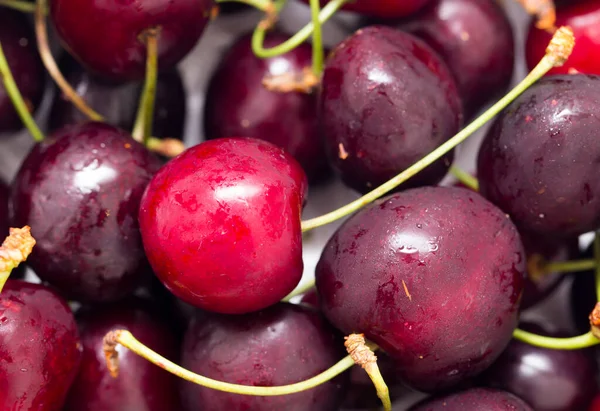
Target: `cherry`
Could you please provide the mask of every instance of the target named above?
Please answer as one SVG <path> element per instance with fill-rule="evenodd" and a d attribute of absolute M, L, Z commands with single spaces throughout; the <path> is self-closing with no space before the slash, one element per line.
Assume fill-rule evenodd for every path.
<path fill-rule="evenodd" d="M 454 411 L 475 410 L 498 411 L 533 411 L 533 409 L 521 399 L 507 392 L 499 390 L 484 388 L 474 388 L 467 390 L 431 399 L 427 399 L 412 407 L 409 411 Z"/>
<path fill-rule="evenodd" d="M 389 27 L 381 26 L 371 26 L 359 30 L 352 36 L 341 43 L 332 51 L 323 73 L 321 100 L 321 118 L 328 157 L 347 185 L 361 192 L 369 191 L 410 166 L 456 133 L 462 123 L 462 111 L 457 89 L 450 73 L 440 58 L 422 41 L 411 35 Z M 403 188 L 420 185 L 436 184 L 444 177 L 453 159 L 452 152 L 404 184 Z"/>
<path fill-rule="evenodd" d="M 347 3 L 343 6 L 343 10 L 353 11 L 354 12 L 369 16 L 384 18 L 400 18 L 414 13 L 433 0 L 404 0 L 400 1 L 396 0 L 357 0 L 352 2 Z M 329 0 L 321 0 L 320 3 L 323 6 L 327 4 Z M 307 4 L 310 0 L 302 0 Z"/>
<path fill-rule="evenodd" d="M 600 34 L 597 29 L 600 24 L 600 3 L 595 0 L 588 0 L 575 2 L 571 0 L 562 7 L 557 7 L 556 23 L 557 27 L 565 25 L 570 26 L 573 30 L 576 41 L 574 49 L 568 60 L 563 66 L 553 68 L 548 74 L 569 73 L 573 70 L 586 74 L 600 74 L 600 59 L 598 55 L 598 48 L 600 44 Z M 532 21 L 527 38 L 526 49 L 527 64 L 530 68 L 534 67 L 545 53 L 545 49 L 551 37 L 550 33 L 536 28 Z"/>
<path fill-rule="evenodd" d="M 246 35 L 238 39 L 221 61 L 214 73 L 208 88 L 205 108 L 205 135 L 209 138 L 229 137 L 242 135 L 266 140 L 285 149 L 300 162 L 311 182 L 323 176 L 327 169 L 327 161 L 324 148 L 324 141 L 318 130 L 316 94 L 306 94 L 299 92 L 280 92 L 270 91 L 261 83 L 265 76 L 289 73 L 300 73 L 311 65 L 312 47 L 306 43 L 283 55 L 267 59 L 260 59 L 253 54 L 251 46 L 251 35 Z M 279 33 L 269 33 L 264 42 L 265 47 L 270 48 L 284 42 L 289 36 Z"/>
<path fill-rule="evenodd" d="M 344 357 L 345 353 L 342 338 L 315 310 L 292 304 L 279 303 L 260 312 L 238 316 L 232 316 L 215 314 L 207 315 L 203 314 L 193 319 L 185 336 L 182 351 L 182 364 L 186 369 L 217 380 L 246 385 L 263 386 L 285 385 L 305 380 L 326 370 Z M 247 396 L 217 391 L 182 381 L 181 390 L 184 411 L 201 409 L 207 411 L 227 410 L 236 411 L 246 410 L 261 411 L 267 410 L 326 411 L 337 409 L 344 394 L 348 375 L 347 372 L 313 389 L 290 395 L 266 397 Z"/>
<path fill-rule="evenodd" d="M 316 282 L 323 312 L 334 325 L 345 333 L 361 332 L 396 360 L 403 380 L 416 389 L 430 391 L 447 388 L 478 374 L 489 366 L 508 344 L 516 326 L 519 303 L 524 284 L 525 254 L 517 231 L 507 216 L 476 193 L 461 188 L 426 187 L 405 191 L 382 199 L 358 212 L 347 220 L 329 240 L 316 267 Z"/>
<path fill-rule="evenodd" d="M 145 251 L 154 271 L 166 287 L 175 295 L 190 304 L 209 311 L 237 314 L 260 310 L 273 304 L 285 297 L 299 283 L 303 270 L 301 240 L 300 214 L 307 187 L 306 176 L 297 162 L 281 149 L 267 142 L 250 138 L 223 138 L 204 142 L 191 148 L 165 165 L 154 177 L 148 186 L 141 203 L 139 218 Z"/>
<path fill-rule="evenodd" d="M 85 71 L 82 66 L 68 56 L 62 63 L 62 72 L 69 83 L 88 104 L 105 117 L 105 122 L 126 130 L 132 130 L 136 118 L 140 95 L 143 87 L 142 82 L 114 83 L 108 82 L 98 78 Z M 157 83 L 155 103 L 155 113 L 152 131 L 154 136 L 161 137 L 182 138 L 183 134 L 186 110 L 186 94 L 180 74 L 176 69 L 160 73 Z M 83 114 L 58 91 L 54 98 L 49 119 L 49 131 L 55 131 L 67 125 L 87 122 L 87 117 Z"/>
<path fill-rule="evenodd" d="M 397 27 L 413 34 L 422 39 L 443 58 L 456 80 L 467 116 L 472 116 L 491 100 L 495 100 L 505 92 L 511 81 L 515 57 L 512 27 L 502 7 L 494 1 L 466 0 L 435 0 L 422 11 L 399 23 Z"/>
<path fill-rule="evenodd" d="M 52 290 L 42 285 L 28 283 L 17 280 L 8 280 L 4 286 L 0 295 L 0 379 L 0 408 L 4 410 L 20 410 L 55 411 L 61 409 L 70 386 L 75 379 L 82 355 L 81 344 L 74 318 L 66 302 Z"/>
<path fill-rule="evenodd" d="M 23 13 L 0 7 L 0 41 L 3 50 L 16 83 L 23 97 L 33 111 L 37 108 L 41 101 L 44 89 L 44 67 L 37 52 L 35 36 L 27 18 Z M 6 92 L 2 81 L 0 81 L 0 133 L 22 129 L 22 122 L 14 108 L 11 100 Z"/>
<path fill-rule="evenodd" d="M 162 411 L 169 409 L 180 409 L 177 382 L 177 377 L 165 371 L 128 350 L 122 350 L 119 354 L 120 364 L 118 378 L 113 378 L 108 371 L 103 349 L 103 337 L 112 329 L 125 329 L 131 332 L 146 345 L 167 358 L 176 360 L 179 352 L 179 343 L 170 325 L 160 314 L 157 309 L 144 300 L 135 299 L 123 303 L 106 306 L 88 306 L 79 310 L 76 316 L 81 335 L 83 347 L 83 359 L 76 379 L 69 392 L 64 410 L 83 411 L 127 410 Z"/>
<path fill-rule="evenodd" d="M 156 0 L 151 2 L 139 0 L 106 1 L 84 0 L 50 0 L 50 16 L 60 38 L 66 48 L 89 70 L 103 76 L 118 80 L 138 80 L 143 78 L 145 73 L 146 48 L 143 38 L 147 30 L 159 28 L 158 51 L 158 61 L 161 68 L 166 69 L 175 66 L 196 44 L 208 22 L 213 4 L 213 0 Z"/>
<path fill-rule="evenodd" d="M 160 160 L 131 138 L 126 132 L 102 123 L 86 123 L 61 129 L 49 139 L 34 146 L 22 164 L 13 184 L 11 196 L 12 223 L 18 227 L 29 225 L 37 243 L 28 261 L 39 277 L 57 287 L 70 298 L 82 301 L 106 301 L 119 299 L 133 291 L 140 281 L 147 264 L 144 254 L 137 219 L 138 208 L 143 191 L 154 173 L 160 166 Z"/>
<path fill-rule="evenodd" d="M 517 226 L 525 232 L 557 238 L 573 237 L 600 227 L 600 181 L 594 177 L 600 172 L 600 152 L 596 143 L 597 130 L 600 125 L 600 77 L 581 75 L 563 75 L 544 78 L 526 91 L 499 115 L 484 140 L 479 152 L 477 169 L 481 193 L 511 216 Z"/>

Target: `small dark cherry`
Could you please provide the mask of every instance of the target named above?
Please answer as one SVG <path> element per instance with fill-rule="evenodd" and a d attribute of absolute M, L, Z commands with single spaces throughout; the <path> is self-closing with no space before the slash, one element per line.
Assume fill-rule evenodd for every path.
<path fill-rule="evenodd" d="M 11 195 L 11 223 L 19 227 L 29 225 L 37 243 L 27 262 L 41 279 L 55 286 L 68 297 L 76 300 L 97 302 L 117 300 L 132 292 L 141 280 L 148 265 L 144 253 L 137 218 L 141 196 L 151 178 L 161 165 L 160 160 L 124 131 L 102 123 L 86 123 L 63 128 L 42 143 L 35 145 L 24 161 L 13 183 Z"/>
<path fill-rule="evenodd" d="M 420 39 L 396 29 L 383 26 L 370 26 L 359 30 L 337 46 L 330 55 L 323 74 L 320 108 L 320 114 L 328 158 L 347 185 L 361 192 L 370 191 L 413 164 L 454 135 L 462 124 L 462 107 L 454 79 L 440 57 Z M 424 185 L 435 185 L 445 176 L 453 158 L 452 151 L 401 186 L 405 188 Z"/>
<path fill-rule="evenodd" d="M 343 10 L 352 11 L 363 15 L 388 19 L 404 17 L 416 12 L 432 1 L 433 0 L 357 0 L 352 2 L 347 3 L 343 6 Z M 325 6 L 330 0 L 321 0 L 320 2 L 321 6 Z M 309 0 L 302 0 L 306 3 L 309 3 Z"/>
<path fill-rule="evenodd" d="M 535 411 L 525 401 L 508 392 L 494 389 L 484 388 L 473 388 L 464 391 L 424 400 L 415 406 L 411 407 L 409 411 L 461 411 L 474 410 L 497 411 Z"/>
<path fill-rule="evenodd" d="M 185 336 L 182 351 L 182 366 L 203 376 L 232 383 L 255 386 L 277 386 L 300 382 L 317 375 L 332 366 L 346 355 L 342 338 L 316 310 L 292 304 L 280 303 L 259 312 L 238 316 L 212 314 L 193 319 Z M 184 411 L 201 410 L 206 411 L 277 411 L 283 410 L 304 411 L 329 411 L 338 409 L 346 389 L 348 372 L 315 388 L 299 393 L 282 396 L 261 397 L 233 394 L 210 389 L 181 380 L 181 391 Z"/>
<path fill-rule="evenodd" d="M 0 373 L 0 409 L 5 410 L 34 411 L 56 411 L 62 409 L 68 391 L 76 376 L 82 357 L 82 346 L 74 317 L 66 301 L 50 288 L 17 280 L 8 280 L 0 295 Z"/>
<path fill-rule="evenodd" d="M 327 243 L 316 268 L 316 282 L 322 309 L 333 325 L 345 333 L 361 332 L 396 360 L 401 376 L 407 384 L 422 391 L 435 391 L 457 385 L 485 370 L 500 354 L 509 342 L 516 324 L 519 306 L 524 284 L 525 254 L 518 232 L 507 216 L 477 193 L 459 188 L 425 187 L 405 191 L 382 199 L 358 212 L 344 223 Z"/>
<path fill-rule="evenodd" d="M 307 187 L 306 177 L 299 163 L 282 149 L 262 140 L 247 138 L 223 138 L 204 142 L 191 148 L 165 165 L 150 182 L 141 203 L 139 217 L 145 251 L 155 273 L 169 290 L 187 303 L 206 310 L 234 314 L 241 314 L 266 308 L 286 296 L 299 282 L 303 271 L 300 216 Z"/>
<path fill-rule="evenodd" d="M 145 77 L 146 47 L 143 39 L 148 29 L 159 29 L 158 60 L 161 69 L 173 68 L 195 46 L 202 34 L 209 20 L 214 0 L 156 0 L 152 1 L 138 0 L 104 1 L 88 0 L 50 0 L 50 17 L 65 48 L 89 70 L 99 75 L 116 80 L 140 80 Z"/>

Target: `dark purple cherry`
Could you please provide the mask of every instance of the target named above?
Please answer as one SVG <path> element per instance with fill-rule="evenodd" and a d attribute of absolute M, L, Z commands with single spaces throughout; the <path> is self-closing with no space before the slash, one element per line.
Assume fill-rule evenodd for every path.
<path fill-rule="evenodd" d="M 255 56 L 251 47 L 251 35 L 244 35 L 233 45 L 215 70 L 207 92 L 204 121 L 205 135 L 209 138 L 244 136 L 257 138 L 268 141 L 283 148 L 298 160 L 311 180 L 321 177 L 327 170 L 327 162 L 322 135 L 318 132 L 317 107 L 317 97 L 315 93 L 309 94 L 294 92 L 285 93 L 269 91 L 261 82 L 267 76 L 291 73 L 300 73 L 307 67 L 311 67 L 312 47 L 306 43 L 283 55 L 268 59 L 261 59 Z M 273 47 L 285 41 L 289 36 L 279 33 L 270 33 L 266 38 L 264 43 L 267 48 Z"/>
<path fill-rule="evenodd" d="M 462 122 L 462 110 L 457 88 L 449 71 L 438 55 L 422 41 L 411 35 L 389 27 L 371 26 L 360 30 L 340 44 L 332 51 L 323 73 L 321 100 L 321 118 L 328 157 L 347 185 L 361 192 L 370 191 L 413 164 L 456 133 Z M 437 184 L 445 175 L 453 159 L 452 152 L 405 183 L 402 188 L 422 185 Z"/>
<path fill-rule="evenodd" d="M 17 226 L 30 225 L 37 243 L 27 262 L 41 279 L 55 286 L 70 298 L 82 301 L 107 301 L 119 299 L 133 291 L 140 281 L 147 264 L 144 253 L 137 218 L 141 197 L 146 186 L 160 166 L 160 160 L 120 129 L 101 123 L 86 123 L 61 129 L 45 142 L 35 145 L 24 161 L 13 183 L 11 198 L 12 223 Z"/>
<path fill-rule="evenodd" d="M 559 238 L 573 237 L 600 227 L 600 179 L 595 177 L 600 174 L 600 147 L 597 143 L 598 130 L 600 126 L 600 77 L 583 75 L 561 75 L 544 78 L 526 91 L 501 113 L 486 136 L 479 152 L 477 173 L 482 194 L 510 215 L 514 222 L 521 230 L 544 237 Z"/>
<path fill-rule="evenodd" d="M 40 59 L 33 30 L 25 14 L 5 8 L 0 7 L 0 43 L 16 83 L 25 101 L 32 111 L 36 110 L 41 101 L 45 85 L 45 69 Z M 2 81 L 0 81 L 0 133 L 22 129 L 22 123 L 5 89 Z"/>
<path fill-rule="evenodd" d="M 306 176 L 298 163 L 282 149 L 264 141 L 250 138 L 223 138 L 204 142 L 191 148 L 165 165 L 154 177 L 148 187 L 141 202 L 139 218 L 145 251 L 156 275 L 171 292 L 189 304 L 206 310 L 234 314 L 240 314 L 262 309 L 276 303 L 293 290 L 300 280 L 303 271 L 300 216 L 307 187 Z"/>
<path fill-rule="evenodd" d="M 422 39 L 442 57 L 455 78 L 468 118 L 482 109 L 485 104 L 496 99 L 505 92 L 511 81 L 515 59 L 513 31 L 510 23 L 502 7 L 494 1 L 468 0 L 435 0 L 419 13 L 400 23 L 397 27 L 413 34 Z"/>
<path fill-rule="evenodd" d="M 521 399 L 505 391 L 486 388 L 473 388 L 468 390 L 430 399 L 427 399 L 412 407 L 408 411 L 465 411 L 469 410 L 502 411 L 535 411 L 530 406 Z"/>
<path fill-rule="evenodd" d="M 317 375 L 329 368 L 345 356 L 343 339 L 316 310 L 292 304 L 281 303 L 259 312 L 238 316 L 213 314 L 194 319 L 186 333 L 182 351 L 182 366 L 203 376 L 232 383 L 257 386 L 277 386 L 300 382 Z M 222 392 L 181 381 L 181 391 L 184 410 L 222 411 L 329 411 L 338 409 L 345 391 L 348 373 L 346 373 L 313 389 L 291 395 L 266 397 L 248 396 Z"/>
<path fill-rule="evenodd" d="M 398 18 L 407 16 L 417 11 L 427 4 L 431 2 L 431 0 L 357 0 L 344 5 L 343 10 L 351 11 L 368 16 L 384 18 Z M 320 2 L 322 6 L 326 5 L 330 0 L 321 0 Z M 310 0 L 302 0 L 307 4 Z"/>
<path fill-rule="evenodd" d="M 195 46 L 209 20 L 214 0 L 157 0 L 151 1 L 139 0 L 103 1 L 89 0 L 50 0 L 50 17 L 65 48 L 89 70 L 99 75 L 117 80 L 142 80 L 145 74 L 146 48 L 143 38 L 149 29 L 159 29 L 158 54 L 158 62 L 162 69 L 172 68 Z"/>
<path fill-rule="evenodd" d="M 82 348 L 75 320 L 67 303 L 52 290 L 45 286 L 9 279 L 2 290 L 0 299 L 0 410 L 37 411 L 58 411 L 62 409 L 67 393 L 77 374 L 82 355 Z"/>
<path fill-rule="evenodd" d="M 119 351 L 119 376 L 113 379 L 108 370 L 103 349 L 103 338 L 110 330 L 125 329 L 131 332 L 136 338 L 156 352 L 173 361 L 178 361 L 179 353 L 179 342 L 172 328 L 156 306 L 152 306 L 150 302 L 139 299 L 133 299 L 123 303 L 107 306 L 87 306 L 78 311 L 76 317 L 80 332 L 83 346 L 83 359 L 76 379 L 69 393 L 64 411 L 96 411 L 117 410 L 162 411 L 170 409 L 179 410 L 178 378 L 130 351 L 125 349 Z"/>
<path fill-rule="evenodd" d="M 143 82 L 116 83 L 104 81 L 85 71 L 81 65 L 66 55 L 61 65 L 63 73 L 68 81 L 82 98 L 94 109 L 105 117 L 105 122 L 126 130 L 132 130 L 136 118 L 140 95 L 143 88 Z M 156 91 L 155 106 L 152 134 L 157 137 L 166 137 L 182 139 L 183 135 L 186 110 L 186 94 L 182 80 L 178 71 L 174 69 L 159 74 Z M 58 90 L 53 102 L 49 119 L 49 131 L 55 131 L 67 125 L 82 123 L 87 121 L 87 117 L 83 114 L 67 99 Z"/>
<path fill-rule="evenodd" d="M 425 187 L 406 191 L 382 199 L 358 212 L 343 224 L 327 243 L 316 268 L 316 282 L 322 309 L 333 325 L 345 333 L 361 332 L 396 360 L 401 376 L 410 386 L 423 391 L 432 391 L 456 385 L 486 369 L 508 344 L 516 327 L 519 304 L 524 285 L 525 255 L 517 230 L 507 216 L 477 193 L 459 188 Z"/>

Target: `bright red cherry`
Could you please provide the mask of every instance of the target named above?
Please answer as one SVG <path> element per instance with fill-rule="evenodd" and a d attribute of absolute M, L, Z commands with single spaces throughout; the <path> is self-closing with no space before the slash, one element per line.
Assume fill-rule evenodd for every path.
<path fill-rule="evenodd" d="M 207 141 L 191 148 L 165 165 L 155 176 L 148 186 L 141 203 L 139 219 L 146 254 L 156 274 L 169 290 L 183 300 L 199 308 L 224 313 L 243 313 L 259 310 L 274 304 L 290 292 L 299 282 L 303 269 L 301 243 L 300 215 L 307 185 L 306 177 L 300 165 L 282 149 L 264 141 L 250 138 L 224 138 Z"/>
<path fill-rule="evenodd" d="M 387 18 L 398 18 L 407 16 L 417 11 L 427 4 L 432 2 L 429 0 L 356 0 L 349 2 L 343 6 L 343 10 L 351 11 L 365 15 L 374 17 Z M 321 0 L 320 2 L 322 6 L 326 5 L 329 0 Z M 306 3 L 310 2 L 307 0 L 302 0 Z"/>

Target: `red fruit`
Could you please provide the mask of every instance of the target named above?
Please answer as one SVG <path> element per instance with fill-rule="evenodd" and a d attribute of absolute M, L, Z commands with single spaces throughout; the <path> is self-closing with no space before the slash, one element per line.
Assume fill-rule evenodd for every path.
<path fill-rule="evenodd" d="M 408 411 L 493 411 L 534 411 L 530 406 L 521 399 L 510 393 L 504 391 L 486 388 L 475 388 L 431 399 L 427 399 L 412 407 Z"/>
<path fill-rule="evenodd" d="M 404 17 L 413 13 L 420 9 L 427 4 L 431 2 L 431 0 L 357 0 L 349 2 L 342 9 L 374 17 L 387 18 L 397 18 Z M 320 2 L 322 6 L 327 4 L 329 0 L 321 0 Z M 306 3 L 309 3 L 309 0 L 302 0 Z"/>
<path fill-rule="evenodd" d="M 282 149 L 264 141 L 248 138 L 224 138 L 205 142 L 190 149 L 164 166 L 155 176 L 148 186 L 141 203 L 139 219 L 146 254 L 157 276 L 170 291 L 183 300 L 199 308 L 224 313 L 243 313 L 259 310 L 274 304 L 290 292 L 298 283 L 303 272 L 300 215 L 307 185 L 306 177 L 299 164 Z"/>

